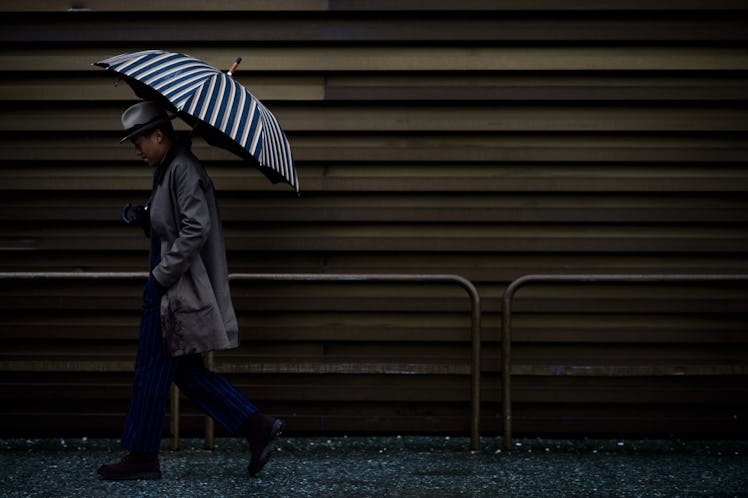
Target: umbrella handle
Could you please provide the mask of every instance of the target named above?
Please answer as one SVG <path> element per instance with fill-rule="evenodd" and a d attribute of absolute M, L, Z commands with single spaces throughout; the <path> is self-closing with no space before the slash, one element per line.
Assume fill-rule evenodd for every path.
<path fill-rule="evenodd" d="M 238 57 L 234 62 L 231 67 L 226 74 L 231 77 L 236 70 L 238 66 L 242 59 L 240 58 L 242 57 Z"/>
<path fill-rule="evenodd" d="M 130 216 L 128 213 L 131 208 L 131 203 L 126 203 L 123 207 L 121 211 L 121 220 L 126 224 L 130 225 L 135 223 L 136 221 L 134 216 Z"/>

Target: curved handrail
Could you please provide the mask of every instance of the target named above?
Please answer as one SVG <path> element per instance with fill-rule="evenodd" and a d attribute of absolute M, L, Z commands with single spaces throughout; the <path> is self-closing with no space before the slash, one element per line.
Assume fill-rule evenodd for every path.
<path fill-rule="evenodd" d="M 479 429 L 480 411 L 480 374 L 481 328 L 480 296 L 475 286 L 464 277 L 452 274 L 313 274 L 309 273 L 291 274 L 251 273 L 229 273 L 229 280 L 276 281 L 378 282 L 455 283 L 461 286 L 471 298 L 471 340 L 472 344 L 471 363 L 471 449 L 476 451 L 480 449 Z M 64 280 L 83 279 L 101 280 L 120 279 L 145 279 L 149 274 L 145 272 L 0 272 L 0 280 L 16 279 L 21 280 L 60 279 Z"/>
<path fill-rule="evenodd" d="M 471 300 L 471 343 L 472 347 L 471 362 L 471 449 L 477 452 L 480 448 L 479 424 L 480 420 L 480 367 L 481 345 L 481 320 L 480 297 L 477 289 L 472 282 L 462 276 L 451 274 L 314 274 L 307 273 L 293 274 L 234 273 L 229 275 L 230 280 L 279 281 L 373 282 L 452 283 L 460 285 L 467 293 Z"/>
<path fill-rule="evenodd" d="M 508 285 L 502 296 L 502 398 L 503 420 L 503 447 L 507 450 L 512 449 L 511 360 L 511 312 L 512 300 L 515 294 L 522 286 L 532 283 L 575 282 L 580 283 L 603 282 L 686 282 L 735 281 L 748 281 L 748 275 L 740 274 L 529 274 L 517 278 Z"/>

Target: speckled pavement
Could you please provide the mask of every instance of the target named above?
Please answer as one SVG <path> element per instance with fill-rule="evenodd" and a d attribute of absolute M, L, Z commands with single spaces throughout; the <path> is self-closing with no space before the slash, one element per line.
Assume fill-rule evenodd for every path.
<path fill-rule="evenodd" d="M 365 497 L 638 497 L 748 496 L 748 441 L 683 441 L 517 439 L 514 451 L 502 451 L 500 439 L 483 438 L 481 452 L 469 452 L 467 437 L 396 436 L 390 437 L 283 437 L 275 454 L 261 474 L 253 479 L 246 474 L 248 452 L 243 440 L 219 438 L 215 451 L 203 451 L 201 439 L 183 439 L 181 451 L 164 450 L 161 455 L 162 480 L 113 482 L 101 480 L 95 471 L 101 463 L 116 461 L 123 455 L 116 439 L 0 439 L 0 461 L 4 476 L 0 488 L 0 496 L 5 497 Z"/>

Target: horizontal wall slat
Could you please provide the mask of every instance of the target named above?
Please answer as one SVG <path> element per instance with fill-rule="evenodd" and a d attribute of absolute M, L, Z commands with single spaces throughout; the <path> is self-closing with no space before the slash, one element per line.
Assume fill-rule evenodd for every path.
<path fill-rule="evenodd" d="M 118 0 L 88 0 L 85 7 L 77 9 L 71 8 L 69 2 L 62 0 L 38 0 L 32 3 L 16 0 L 6 0 L 0 10 L 12 12 L 16 11 L 37 12 L 41 11 L 66 12 L 79 10 L 108 11 L 167 11 L 190 12 L 279 11 L 292 10 L 313 11 L 340 10 L 363 11 L 468 11 L 475 10 L 484 11 L 565 10 L 576 11 L 599 10 L 605 11 L 688 10 L 704 11 L 713 10 L 746 10 L 745 4 L 739 0 L 717 0 L 707 3 L 700 0 L 618 0 L 601 2 L 589 2 L 549 0 L 527 0 L 520 4 L 511 0 L 466 0 L 457 4 L 451 1 L 435 0 L 426 4 L 417 0 L 264 0 L 249 2 L 241 0 L 216 0 L 210 4 L 197 0 L 163 0 L 157 7 L 145 0 L 134 0 L 124 3 Z"/>
<path fill-rule="evenodd" d="M 174 49 L 198 58 L 218 68 L 227 68 L 238 55 L 252 62 L 251 71 L 456 71 L 720 71 L 748 71 L 748 53 L 740 47 L 664 47 L 660 46 L 646 47 L 452 47 L 313 47 L 261 48 L 242 46 L 228 48 L 210 48 L 181 46 Z M 95 49 L 29 49 L 19 53 L 0 53 L 0 67 L 2 71 L 41 73 L 53 71 L 88 72 L 102 72 L 92 63 L 133 49 L 113 47 L 107 50 L 99 47 Z M 241 71 L 250 69 L 246 64 Z"/>
<path fill-rule="evenodd" d="M 374 243 L 379 251 L 406 251 L 421 250 L 442 252 L 467 251 L 479 244 L 481 251 L 515 252 L 519 251 L 542 252 L 565 251 L 626 252 L 745 252 L 748 248 L 748 234 L 743 227 L 727 228 L 716 226 L 694 228 L 631 226 L 598 228 L 593 231 L 584 226 L 568 227 L 546 226 L 528 228 L 517 228 L 509 226 L 425 226 L 403 227 L 371 224 L 366 226 L 329 226 L 324 229 L 325 238 L 320 238 L 320 230 L 299 224 L 293 226 L 271 227 L 255 227 L 249 232 L 226 230 L 226 245 L 233 250 L 261 250 L 269 245 L 276 251 L 369 251 Z M 2 249 L 73 251 L 83 249 L 91 251 L 141 250 L 146 243 L 119 227 L 101 226 L 93 233 L 88 229 L 72 228 L 24 229 L 22 237 L 14 237 L 7 227 L 0 231 Z"/>
<path fill-rule="evenodd" d="M 624 13 L 612 18 L 589 17 L 578 19 L 567 19 L 549 14 L 522 18 L 481 13 L 472 18 L 450 16 L 439 18 L 425 17 L 421 14 L 397 19 L 365 17 L 315 19 L 309 16 L 294 18 L 270 18 L 253 14 L 247 15 L 238 14 L 230 18 L 210 16 L 198 19 L 174 18 L 173 14 L 129 21 L 121 16 L 80 16 L 63 24 L 58 16 L 18 23 L 15 16 L 8 15 L 0 23 L 0 41 L 8 43 L 57 43 L 63 45 L 93 43 L 174 44 L 273 42 L 317 43 L 408 42 L 519 42 L 637 42 L 682 42 L 747 40 L 746 22 L 728 14 L 717 17 L 671 17 L 627 18 Z"/>
<path fill-rule="evenodd" d="M 273 111 L 288 133 L 308 133 L 417 132 L 434 133 L 501 132 L 508 133 L 531 132 L 667 132 L 676 133 L 699 132 L 735 132 L 748 130 L 748 109 L 734 109 L 711 106 L 680 109 L 650 105 L 646 106 L 594 107 L 535 107 L 518 109 L 514 107 L 484 105 L 471 107 L 455 106 L 419 107 L 379 106 L 375 109 L 362 106 L 338 106 L 321 110 L 317 107 L 275 107 Z M 114 134 L 121 128 L 115 109 L 102 108 L 92 109 L 79 108 L 35 109 L 6 106 L 0 113 L 0 131 L 79 132 L 93 129 Z M 367 120 L 360 120 L 363 114 L 367 114 Z"/>
<path fill-rule="evenodd" d="M 432 195 L 342 195 L 334 197 L 307 195 L 297 203 L 304 208 L 300 212 L 280 200 L 267 198 L 247 199 L 244 193 L 229 196 L 225 193 L 221 195 L 222 215 L 225 223 L 240 222 L 291 222 L 295 220 L 319 223 L 352 222 L 460 222 L 469 223 L 499 221 L 510 222 L 573 222 L 583 220 L 590 222 L 711 223 L 748 221 L 748 201 L 739 197 L 729 198 L 724 195 L 705 197 L 646 197 L 639 195 L 624 197 L 614 195 L 581 197 L 562 197 L 508 194 L 501 196 L 473 194 L 462 197 L 456 195 L 448 200 Z M 108 198 L 93 198 L 84 202 L 73 196 L 51 193 L 43 199 L 30 199 L 22 194 L 0 198 L 0 220 L 32 222 L 54 221 L 111 221 L 118 214 Z"/>
<path fill-rule="evenodd" d="M 296 161 L 333 163 L 362 161 L 371 162 L 441 162 L 480 163 L 565 162 L 662 163 L 738 163 L 748 159 L 748 146 L 742 139 L 707 136 L 629 136 L 559 135 L 517 136 L 513 137 L 472 134 L 436 135 L 396 134 L 376 134 L 359 136 L 327 134 L 320 136 L 306 136 L 292 137 L 294 146 L 293 153 Z M 62 138 L 58 135 L 33 139 L 26 135 L 11 136 L 6 133 L 0 140 L 0 152 L 9 162 L 28 161 L 130 161 L 131 171 L 144 167 L 133 160 L 134 152 L 130 145 L 116 144 L 120 134 L 107 137 L 97 136 Z M 200 141 L 196 141 L 194 151 L 203 161 L 238 161 L 225 151 L 209 147 Z M 406 171 L 400 174 L 414 177 L 413 172 Z M 428 182 L 430 178 L 424 177 L 421 181 Z M 299 172 L 302 179 L 306 170 Z M 255 172 L 249 167 L 249 176 Z"/>
<path fill-rule="evenodd" d="M 240 70 L 235 79 L 251 88 L 253 94 L 263 101 L 277 102 L 311 101 L 318 102 L 324 100 L 354 102 L 389 101 L 393 102 L 434 101 L 449 101 L 541 102 L 552 101 L 574 102 L 599 101 L 608 102 L 633 101 L 643 106 L 643 102 L 725 101 L 744 100 L 748 94 L 748 78 L 737 76 L 691 76 L 687 78 L 656 74 L 633 77 L 601 72 L 570 76 L 550 71 L 539 74 L 505 74 L 487 75 L 479 73 L 464 76 L 425 74 L 416 72 L 402 75 L 388 75 L 376 73 L 314 75 L 254 73 L 242 74 Z M 53 81 L 24 73 L 9 73 L 0 83 L 0 101 L 27 101 L 41 104 L 53 102 L 121 102 L 132 98 L 127 88 L 117 84 L 112 75 L 101 72 L 80 76 L 64 74 L 56 76 Z"/>
<path fill-rule="evenodd" d="M 468 192 L 536 192 L 540 191 L 563 192 L 671 192 L 743 192 L 748 186 L 748 172 L 739 165 L 673 163 L 670 167 L 659 164 L 602 165 L 574 166 L 563 163 L 519 166 L 496 164 L 474 166 L 456 162 L 442 165 L 403 163 L 388 165 L 359 165 L 354 163 L 326 166 L 307 165 L 302 174 L 306 191 L 353 192 Z M 35 168 L 9 166 L 3 172 L 4 187 L 9 191 L 39 190 L 44 191 L 132 191 L 115 203 L 117 208 L 126 201 L 138 202 L 138 197 L 147 194 L 152 176 L 147 169 L 130 164 L 121 166 L 115 163 L 103 169 L 94 161 L 88 166 L 81 166 L 80 162 L 49 166 L 40 161 Z M 228 190 L 255 192 L 269 189 L 284 198 L 285 187 L 271 187 L 260 174 L 236 161 L 230 166 L 210 165 L 209 170 L 217 188 L 222 192 Z M 306 199 L 303 191 L 300 199 Z"/>
<path fill-rule="evenodd" d="M 480 285 L 484 309 L 496 311 L 503 287 L 516 278 L 529 273 L 663 273 L 748 273 L 748 262 L 739 254 L 714 253 L 686 254 L 682 255 L 642 253 L 521 253 L 434 253 L 414 252 L 398 254 L 366 253 L 280 253 L 268 251 L 229 251 L 230 271 L 249 273 L 362 273 L 371 272 L 391 274 L 412 272 L 414 268 L 428 274 L 460 274 Z M 100 253 L 86 252 L 62 253 L 58 251 L 26 251 L 10 252 L 0 263 L 4 271 L 64 271 L 72 269 L 80 271 L 140 271 L 148 255 L 145 240 L 140 251 Z M 139 229 L 132 228 L 133 236 L 140 236 Z M 131 298 L 137 300 L 137 291 Z M 498 327 L 498 320 L 491 326 Z"/>
<path fill-rule="evenodd" d="M 154 5 L 144 0 L 133 0 L 126 2 L 115 0 L 88 0 L 84 7 L 71 7 L 70 2 L 62 0 L 42 0 L 33 3 L 10 0 L 3 3 L 3 11 L 16 11 L 37 12 L 41 11 L 66 12 L 73 14 L 90 10 L 99 11 L 113 11 L 117 12 L 128 11 L 139 12 L 157 10 L 184 12 L 188 11 L 197 12 L 233 11 L 242 10 L 252 11 L 303 10 L 326 10 L 329 2 L 328 0 L 263 0 L 248 2 L 241 0 L 218 0 L 209 5 L 199 0 L 186 0 L 179 2 L 169 0 L 160 3 L 155 10 Z"/>

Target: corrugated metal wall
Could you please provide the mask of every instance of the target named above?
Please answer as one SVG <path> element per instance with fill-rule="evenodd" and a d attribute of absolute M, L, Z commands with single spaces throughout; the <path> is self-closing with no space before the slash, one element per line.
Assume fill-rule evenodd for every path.
<path fill-rule="evenodd" d="M 195 148 L 220 190 L 231 271 L 338 273 L 457 273 L 477 283 L 484 309 L 483 432 L 499 431 L 499 297 L 510 280 L 527 273 L 748 273 L 748 141 L 748 5 L 739 0 L 558 1 L 214 1 L 42 1 L 4 1 L 0 7 L 0 200 L 2 271 L 145 271 L 147 240 L 118 221 L 120 205 L 145 200 L 152 172 L 138 163 L 129 145 L 118 145 L 120 112 L 135 99 L 127 86 L 90 63 L 115 54 L 147 48 L 179 50 L 226 69 L 237 55 L 244 58 L 236 77 L 269 106 L 286 129 L 295 153 L 303 193 L 299 198 L 227 154 L 197 142 Z M 140 283 L 16 283 L 2 285 L 0 332 L 3 368 L 0 387 L 2 433 L 118 434 L 127 406 L 137 331 Z M 518 365 L 642 364 L 737 365 L 743 373 L 748 363 L 748 291 L 745 286 L 543 286 L 530 287 L 518 294 L 514 353 Z M 258 361 L 312 364 L 327 361 L 466 362 L 469 357 L 469 305 L 461 290 L 444 285 L 237 283 L 233 286 L 244 340 L 241 350 L 218 355 L 217 364 L 250 365 Z M 653 377 L 516 377 L 514 427 L 519 432 L 748 434 L 745 375 Z M 286 416 L 295 431 L 468 431 L 470 378 L 445 369 L 443 375 L 229 374 L 264 409 Z M 188 404 L 187 428 L 198 428 L 202 420 Z"/>

